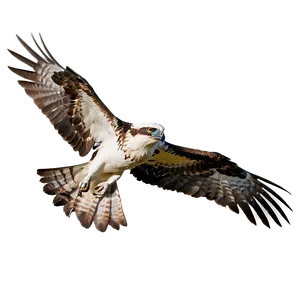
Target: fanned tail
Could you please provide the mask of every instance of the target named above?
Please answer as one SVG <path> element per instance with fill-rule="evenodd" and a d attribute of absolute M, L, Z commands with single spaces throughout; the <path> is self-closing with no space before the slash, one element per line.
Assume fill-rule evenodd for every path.
<path fill-rule="evenodd" d="M 43 169 L 38 169 L 37 174 L 41 176 L 40 182 L 45 183 L 43 190 L 46 194 L 53 195 L 57 195 L 67 193 L 71 193 L 74 189 L 78 187 L 78 184 L 81 180 L 83 176 L 83 172 L 81 172 L 88 163 L 78 165 L 59 168 Z M 54 203 L 54 205 L 60 206 L 58 199 Z"/>
<path fill-rule="evenodd" d="M 83 192 L 81 196 L 78 196 L 78 184 L 72 188 L 72 179 L 66 186 L 62 186 L 62 182 L 64 179 L 64 175 L 60 174 L 62 170 L 65 175 L 68 169 L 60 169 L 55 171 L 55 175 L 52 176 L 51 189 L 47 181 L 47 190 L 52 190 L 56 191 L 52 198 L 52 202 L 61 208 L 64 216 L 69 219 L 74 218 L 72 217 L 78 218 L 84 230 L 89 231 L 92 227 L 98 233 L 102 234 L 107 231 L 117 231 L 128 224 L 126 211 L 123 198 L 118 189 L 119 188 L 119 184 L 115 182 L 107 188 L 104 194 L 101 194 L 101 189 L 98 188 L 104 183 L 100 182 L 96 187 L 91 189 L 87 193 Z M 82 175 L 79 169 L 72 170 L 78 172 L 77 174 L 79 179 Z M 70 177 L 71 171 L 66 175 L 67 181 Z M 47 171 L 49 176 L 51 171 Z M 61 184 L 61 185 L 58 184 L 57 179 Z M 56 189 L 53 185 L 58 186 Z M 75 176 L 75 182 L 77 179 Z"/>
<path fill-rule="evenodd" d="M 100 231 L 104 232 L 107 228 L 108 225 L 119 231 L 120 225 L 127 226 L 127 222 L 123 210 L 120 196 L 116 182 L 113 182 L 108 188 L 104 194 L 100 199 L 101 199 L 94 216 L 94 221 L 96 228 Z"/>
<path fill-rule="evenodd" d="M 64 206 L 64 210 L 65 214 L 69 217 L 74 210 L 82 226 L 87 228 L 91 225 L 93 217 L 93 212 L 97 203 L 97 201 L 91 192 L 89 191 L 85 193 L 84 197 L 77 197 L 78 193 L 78 187 L 80 182 L 85 175 L 84 169 L 87 163 L 83 163 L 85 164 L 60 168 L 45 169 L 41 169 L 37 170 L 38 175 L 42 176 L 39 182 L 45 183 L 43 190 L 46 193 L 50 195 L 56 195 L 53 200 L 53 204 L 56 206 Z"/>

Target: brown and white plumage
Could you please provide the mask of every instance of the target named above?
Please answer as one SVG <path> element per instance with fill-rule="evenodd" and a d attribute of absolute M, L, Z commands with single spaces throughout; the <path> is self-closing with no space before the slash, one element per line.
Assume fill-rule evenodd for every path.
<path fill-rule="evenodd" d="M 158 186 L 164 189 L 180 192 L 195 197 L 205 197 L 210 200 L 214 200 L 218 204 L 222 206 L 227 206 L 234 212 L 239 213 L 239 206 L 252 224 L 256 224 L 255 218 L 250 208 L 250 205 L 255 211 L 265 226 L 270 226 L 265 212 L 262 210 L 261 205 L 280 227 L 281 225 L 279 220 L 268 202 L 272 204 L 285 220 L 289 222 L 284 212 L 274 199 L 278 200 L 290 208 L 287 204 L 280 196 L 264 183 L 265 182 L 284 190 L 283 188 L 259 176 L 250 173 L 242 169 L 228 158 L 218 153 L 197 150 L 178 146 L 165 142 L 159 152 L 148 161 L 132 169 L 130 173 L 139 180 L 145 183 Z"/>
<path fill-rule="evenodd" d="M 162 133 L 161 125 L 154 124 L 153 122 L 123 121 L 96 96 L 89 83 L 78 74 L 66 66 L 58 63 L 49 51 L 41 33 L 30 32 L 27 37 L 21 34 L 16 34 L 16 43 L 19 48 L 9 49 L 9 54 L 16 60 L 17 64 L 10 64 L 8 68 L 9 72 L 17 77 L 17 86 L 22 89 L 24 95 L 42 115 L 61 138 L 82 160 L 80 164 L 51 169 L 38 169 L 37 173 L 42 192 L 50 194 L 52 205 L 61 206 L 65 216 L 69 218 L 77 216 L 85 230 L 93 227 L 95 231 L 103 233 L 107 230 L 116 230 L 127 225 L 127 220 L 123 198 L 118 189 L 120 175 L 140 164 L 152 156 L 159 143 Z"/>
<path fill-rule="evenodd" d="M 114 130 L 119 129 L 115 132 L 122 134 L 121 132 L 126 123 L 115 117 L 103 103 L 86 80 L 69 68 L 63 68 L 53 57 L 47 49 L 42 39 L 41 40 L 45 49 L 47 54 L 42 50 L 34 38 L 33 38 L 40 51 L 44 54 L 44 58 L 29 47 L 21 38 L 16 36 L 21 43 L 32 56 L 37 59 L 36 63 L 20 55 L 13 51 L 9 50 L 11 54 L 32 68 L 34 71 L 23 70 L 9 67 L 11 71 L 24 78 L 31 81 L 18 81 L 28 95 L 33 99 L 35 104 L 41 109 L 61 136 L 83 157 L 88 154 L 95 142 L 99 142 Z"/>
<path fill-rule="evenodd" d="M 41 33 L 30 32 L 29 38 L 25 38 L 21 33 L 16 34 L 16 43 L 19 48 L 9 49 L 9 53 L 19 64 L 9 65 L 9 72 L 18 77 L 17 86 L 22 89 L 24 95 L 42 115 L 48 122 L 50 127 L 54 128 L 63 141 L 71 147 L 72 151 L 85 161 L 77 165 L 46 170 L 38 169 L 37 173 L 42 192 L 51 195 L 52 205 L 61 206 L 66 216 L 70 217 L 74 216 L 79 218 L 83 227 L 87 229 L 93 226 L 96 231 L 103 232 L 109 227 L 116 228 L 126 225 L 127 220 L 122 197 L 117 189 L 119 186 L 113 185 L 102 195 L 97 194 L 97 187 L 102 183 L 98 184 L 81 196 L 77 196 L 79 183 L 87 173 L 90 162 L 88 160 L 93 158 L 96 154 L 95 143 L 100 144 L 112 139 L 117 141 L 121 147 L 124 136 L 124 123 L 103 103 L 101 99 L 97 98 L 89 84 L 79 75 L 64 65 L 59 64 L 50 53 Z"/>
<path fill-rule="evenodd" d="M 17 86 L 22 89 L 24 95 L 43 116 L 62 139 L 83 161 L 76 165 L 52 169 L 37 170 L 41 191 L 51 195 L 52 204 L 62 208 L 64 215 L 69 218 L 77 217 L 86 230 L 92 228 L 101 233 L 107 230 L 117 230 L 126 225 L 127 221 L 123 198 L 119 191 L 119 175 L 130 170 L 140 171 L 151 176 L 160 188 L 170 191 L 175 191 L 185 196 L 198 199 L 205 198 L 214 201 L 216 205 L 227 209 L 236 214 L 244 215 L 251 225 L 270 228 L 281 220 L 287 213 L 287 205 L 279 196 L 274 186 L 246 172 L 236 164 L 208 150 L 186 145 L 177 146 L 171 145 L 164 135 L 162 126 L 149 121 L 123 121 L 98 98 L 87 81 L 65 65 L 58 64 L 51 54 L 41 34 L 32 32 L 27 40 L 20 34 L 15 35 L 18 48 L 9 50 L 10 55 L 16 59 L 17 64 L 9 66 L 9 72 L 17 76 Z"/>
<path fill-rule="evenodd" d="M 64 206 L 64 211 L 67 216 L 70 216 L 73 211 L 84 228 L 89 228 L 94 221 L 97 230 L 105 231 L 108 225 L 110 225 L 117 230 L 121 226 L 128 226 L 123 211 L 121 200 L 116 182 L 113 182 L 108 188 L 102 196 L 98 191 L 98 187 L 96 186 L 92 189 L 90 189 L 81 196 L 78 196 L 76 192 L 77 191 L 78 183 L 82 177 L 82 172 L 87 164 L 85 163 L 80 165 L 61 168 L 49 169 L 40 169 L 36 172 L 42 177 L 40 181 L 45 184 L 43 189 L 46 194 L 55 195 L 52 203 L 56 206 Z"/>

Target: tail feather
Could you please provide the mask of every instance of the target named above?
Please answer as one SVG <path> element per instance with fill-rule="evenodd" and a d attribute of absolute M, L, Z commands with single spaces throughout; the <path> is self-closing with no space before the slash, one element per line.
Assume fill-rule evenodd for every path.
<path fill-rule="evenodd" d="M 102 197 L 102 198 L 99 204 L 98 205 L 97 209 L 93 218 L 94 223 L 97 229 L 102 232 L 105 232 L 108 226 L 110 213 L 111 206 L 111 202 L 110 195 L 106 192 Z M 108 191 L 110 188 L 109 186 Z"/>
<path fill-rule="evenodd" d="M 93 195 L 89 190 L 88 192 L 83 194 L 82 196 L 78 196 L 74 198 L 73 199 L 70 195 L 67 199 L 70 201 L 66 202 L 62 202 L 62 205 L 64 205 L 64 211 L 66 215 L 66 216 L 70 217 L 73 211 L 76 215 L 82 226 L 86 228 L 89 228 L 93 222 L 93 218 L 95 213 L 95 210 L 99 202 L 99 199 Z M 62 201 L 66 200 L 66 198 L 62 198 Z"/>
<path fill-rule="evenodd" d="M 113 191 L 111 197 L 111 205 L 109 221 L 109 225 L 113 227 L 115 229 L 119 230 L 120 226 L 120 225 L 125 226 L 127 226 L 127 222 L 124 214 L 123 211 L 120 195 L 116 184 L 115 182 L 112 186 Z"/>
<path fill-rule="evenodd" d="M 55 198 L 58 198 L 64 206 L 65 215 L 70 216 L 73 211 L 76 215 L 82 226 L 86 228 L 89 228 L 93 222 L 98 230 L 102 232 L 105 232 L 109 224 L 115 229 L 119 230 L 120 225 L 127 226 L 127 223 L 124 215 L 118 190 L 116 182 L 112 184 L 112 185 L 108 187 L 107 191 L 102 195 L 95 192 L 95 188 L 89 190 L 88 192 L 82 193 L 82 196 L 76 196 L 77 190 L 70 195 L 59 194 Z"/>
<path fill-rule="evenodd" d="M 64 209 L 63 209 L 67 217 L 70 217 L 72 213 L 75 209 L 75 199 L 72 199 L 72 197 L 69 203 L 68 201 L 68 203 L 64 205 Z"/>
<path fill-rule="evenodd" d="M 46 194 L 55 195 L 59 193 L 65 193 L 63 192 L 71 193 L 74 187 L 80 182 L 80 178 L 83 175 L 80 175 L 80 171 L 82 171 L 87 163 L 77 165 L 60 168 L 44 169 L 38 169 L 37 174 L 41 176 L 40 182 L 45 183 L 43 190 Z"/>
<path fill-rule="evenodd" d="M 56 206 L 62 206 L 68 204 L 72 199 L 69 194 L 64 193 L 60 193 L 62 194 L 58 194 L 54 197 L 53 202 L 53 204 Z"/>
<path fill-rule="evenodd" d="M 93 222 L 94 215 L 100 199 L 89 190 L 89 191 L 84 194 L 82 198 L 82 196 L 78 196 L 75 201 L 74 205 L 74 209 L 77 217 L 83 227 L 88 228 L 90 227 Z"/>
<path fill-rule="evenodd" d="M 53 201 L 56 206 L 60 205 L 64 205 L 64 212 L 69 218 L 74 211 L 82 226 L 88 229 L 94 221 L 94 223 L 96 228 L 101 232 L 105 232 L 108 226 L 109 225 L 115 229 L 119 230 L 120 225 L 127 226 L 126 219 L 123 210 L 120 198 L 116 188 L 115 193 L 111 193 L 110 186 L 107 192 L 102 196 L 97 195 L 90 190 L 80 196 L 74 198 L 70 195 L 64 194 L 57 194 Z M 118 195 L 118 198 L 115 196 Z"/>
<path fill-rule="evenodd" d="M 92 187 L 80 196 L 78 194 L 79 189 L 79 184 L 85 175 L 83 171 L 87 163 L 79 165 L 60 168 L 46 169 L 38 169 L 37 174 L 43 177 L 39 180 L 45 184 L 43 189 L 46 194 L 55 195 L 52 203 L 56 206 L 64 206 L 64 212 L 69 218 L 73 211 L 84 228 L 89 228 L 93 222 L 99 231 L 104 232 L 109 225 L 115 229 L 119 230 L 120 225 L 127 226 L 126 219 L 123 210 L 117 184 L 116 182 L 112 183 L 107 189 L 103 196 L 96 191 L 97 185 Z"/>

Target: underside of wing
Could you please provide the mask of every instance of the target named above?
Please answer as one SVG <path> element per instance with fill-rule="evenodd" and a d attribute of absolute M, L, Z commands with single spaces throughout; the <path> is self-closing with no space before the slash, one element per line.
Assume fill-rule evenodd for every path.
<path fill-rule="evenodd" d="M 251 223 L 256 224 L 256 221 L 250 206 L 257 214 L 265 226 L 270 227 L 266 214 L 269 214 L 278 225 L 281 226 L 280 222 L 274 210 L 280 213 L 285 220 L 289 222 L 284 212 L 277 202 L 278 201 L 290 208 L 284 200 L 273 190 L 266 183 L 273 185 L 284 190 L 283 188 L 259 176 L 250 173 L 241 168 L 235 163 L 228 158 L 218 153 L 197 150 L 178 146 L 165 142 L 160 151 L 147 162 L 132 169 L 131 173 L 138 180 L 148 184 L 155 185 L 164 189 L 180 192 L 195 197 L 205 197 L 210 200 L 214 200 L 218 204 L 222 206 L 227 206 L 234 212 L 239 213 L 239 207 L 245 214 Z"/>
<path fill-rule="evenodd" d="M 38 62 L 32 61 L 11 50 L 8 51 L 18 59 L 32 68 L 33 71 L 18 69 L 9 66 L 11 71 L 29 81 L 20 80 L 19 84 L 24 88 L 26 93 L 33 99 L 35 103 L 47 117 L 61 136 L 82 156 L 88 154 L 95 142 L 99 143 L 112 134 L 118 134 L 126 123 L 116 118 L 104 104 L 96 94 L 93 89 L 85 79 L 68 67 L 64 68 L 57 62 L 48 50 L 41 37 L 41 40 L 44 50 L 41 48 L 33 37 L 35 43 L 41 53 L 41 55 L 36 52 L 17 36 L 21 43 L 26 49 Z"/>

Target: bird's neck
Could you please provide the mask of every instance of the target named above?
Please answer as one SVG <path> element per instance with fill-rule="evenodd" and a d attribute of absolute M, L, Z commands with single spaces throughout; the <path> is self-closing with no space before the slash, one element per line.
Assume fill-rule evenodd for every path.
<path fill-rule="evenodd" d="M 124 149 L 128 157 L 128 155 L 129 155 L 131 159 L 140 160 L 148 160 L 153 154 L 157 147 L 157 143 L 149 142 L 149 138 L 141 135 L 137 136 L 130 136 L 132 137 L 126 139 L 124 145 Z"/>

